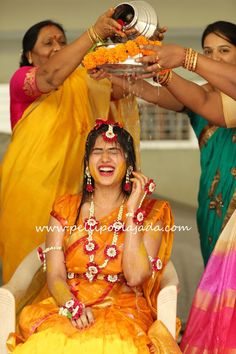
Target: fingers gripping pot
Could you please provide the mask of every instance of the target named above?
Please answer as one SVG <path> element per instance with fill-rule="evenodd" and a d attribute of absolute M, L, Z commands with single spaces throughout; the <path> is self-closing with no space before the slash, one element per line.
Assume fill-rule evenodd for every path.
<path fill-rule="evenodd" d="M 129 40 L 134 38 L 140 35 L 150 38 L 158 26 L 158 19 L 154 9 L 150 4 L 145 1 L 132 1 L 126 2 L 120 4 L 115 7 L 115 11 L 112 17 L 115 19 L 122 25 L 123 29 L 126 33 L 127 37 L 125 38 L 116 35 L 110 38 L 115 43 Z M 128 33 L 130 29 L 130 34 Z"/>

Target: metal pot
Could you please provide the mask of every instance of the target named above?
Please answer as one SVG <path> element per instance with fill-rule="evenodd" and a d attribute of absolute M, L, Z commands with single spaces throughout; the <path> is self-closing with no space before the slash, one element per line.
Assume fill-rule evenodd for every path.
<path fill-rule="evenodd" d="M 125 39 L 125 42 L 128 39 L 133 39 L 139 35 L 143 35 L 149 38 L 152 36 L 158 25 L 158 20 L 155 11 L 151 5 L 145 1 L 131 1 L 129 2 L 125 2 L 120 4 L 115 7 L 115 11 L 112 18 L 116 19 L 123 27 L 123 30 L 126 31 L 130 29 L 134 29 L 137 31 L 129 35 Z M 110 38 L 114 42 L 120 42 L 124 41 L 122 37 L 116 35 Z"/>

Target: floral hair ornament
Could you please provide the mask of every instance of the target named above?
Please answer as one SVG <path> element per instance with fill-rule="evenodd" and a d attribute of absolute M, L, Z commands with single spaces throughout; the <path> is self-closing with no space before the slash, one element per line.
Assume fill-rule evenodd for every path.
<path fill-rule="evenodd" d="M 109 126 L 108 127 L 107 131 L 102 133 L 102 138 L 103 136 L 104 141 L 108 142 L 112 142 L 117 141 L 117 135 L 118 134 L 114 133 L 113 128 L 114 126 L 118 126 L 118 127 L 122 128 L 122 125 L 118 122 L 114 122 L 110 120 L 107 120 L 97 119 L 95 123 L 95 125 L 94 129 L 96 130 L 100 128 L 100 126 L 105 125 Z"/>

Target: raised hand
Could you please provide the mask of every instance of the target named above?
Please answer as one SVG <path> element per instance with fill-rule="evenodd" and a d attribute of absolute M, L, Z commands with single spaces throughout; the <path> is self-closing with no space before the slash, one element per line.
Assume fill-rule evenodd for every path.
<path fill-rule="evenodd" d="M 155 31 L 151 37 L 148 39 L 152 40 L 156 40 L 161 41 L 164 39 L 164 36 L 167 31 L 167 27 L 166 26 L 159 28 L 158 26 Z"/>
<path fill-rule="evenodd" d="M 122 26 L 115 20 L 112 17 L 114 10 L 115 9 L 111 8 L 98 18 L 96 22 L 93 27 L 99 36 L 103 39 L 105 39 L 115 34 L 120 35 L 118 36 L 124 37 L 125 35 L 122 30 Z"/>
<path fill-rule="evenodd" d="M 154 54 L 146 56 L 136 59 L 137 62 L 140 62 L 148 65 L 147 70 L 148 71 L 155 73 L 164 69 L 171 68 L 173 68 L 181 66 L 184 60 L 185 54 L 185 49 L 182 47 L 177 45 L 171 44 L 168 44 L 160 46 L 151 45 L 143 46 L 144 49 L 150 50 L 154 52 Z"/>
<path fill-rule="evenodd" d="M 140 172 L 139 172 L 135 171 L 137 172 L 132 172 L 133 178 L 129 179 L 132 183 L 132 190 L 127 202 L 127 206 L 128 210 L 136 211 L 138 209 L 140 202 L 142 199 L 145 193 L 144 188 L 146 184 L 148 181 L 148 177 L 147 177 Z"/>

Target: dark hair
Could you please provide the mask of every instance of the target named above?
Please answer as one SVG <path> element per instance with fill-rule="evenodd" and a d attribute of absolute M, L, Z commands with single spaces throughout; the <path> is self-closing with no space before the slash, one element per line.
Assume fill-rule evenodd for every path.
<path fill-rule="evenodd" d="M 29 62 L 27 57 L 27 53 L 33 49 L 37 40 L 39 33 L 41 29 L 47 26 L 53 26 L 57 27 L 65 36 L 65 32 L 64 29 L 61 24 L 55 22 L 51 20 L 45 20 L 38 23 L 37 23 L 28 29 L 23 38 L 22 43 L 22 52 L 20 62 L 20 67 L 25 66 L 33 66 Z"/>
<path fill-rule="evenodd" d="M 225 21 L 216 21 L 216 22 L 209 24 L 205 29 L 202 35 L 201 41 L 202 47 L 203 49 L 205 39 L 209 34 L 213 33 L 223 38 L 235 46 L 236 46 L 236 25 L 233 23 Z"/>
<path fill-rule="evenodd" d="M 117 142 L 121 147 L 125 155 L 126 159 L 126 167 L 132 166 L 134 171 L 136 170 L 136 159 L 135 155 L 134 144 L 132 136 L 123 128 L 117 125 L 113 125 L 113 131 L 117 136 Z M 108 130 L 108 124 L 102 124 L 97 128 L 93 128 L 88 135 L 86 143 L 85 151 L 84 164 L 84 172 L 88 164 L 90 155 L 98 137 Z M 79 217 L 80 212 L 82 204 L 87 200 L 91 193 L 87 192 L 86 187 L 86 178 L 84 178 L 83 183 L 82 196 L 80 205 L 76 219 L 75 224 Z M 125 195 L 130 195 L 131 191 L 125 191 L 124 186 L 126 178 L 125 179 L 125 175 L 122 182 L 122 189 Z M 91 175 L 91 182 L 94 187 L 94 181 Z"/>

